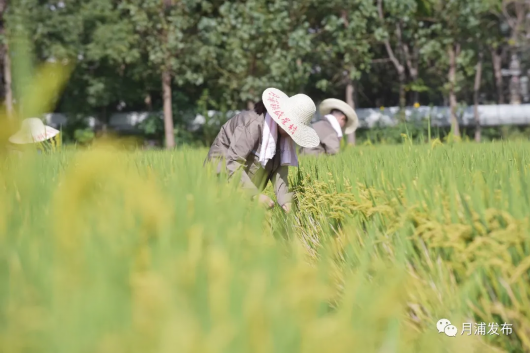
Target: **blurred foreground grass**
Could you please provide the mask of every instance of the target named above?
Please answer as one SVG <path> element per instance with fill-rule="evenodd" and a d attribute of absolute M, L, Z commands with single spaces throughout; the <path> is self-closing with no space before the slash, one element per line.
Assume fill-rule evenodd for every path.
<path fill-rule="evenodd" d="M 293 168 L 292 182 L 298 189 L 298 209 L 286 218 L 279 209 L 266 213 L 203 168 L 205 150 L 123 153 L 100 149 L 5 160 L 0 168 L 0 352 L 142 352 L 257 352 L 530 352 L 529 293 L 529 205 L 528 182 L 530 143 L 480 145 L 373 147 L 356 148 L 334 158 L 302 158 L 299 173 Z M 513 323 L 512 335 L 482 336 L 460 334 L 463 322 Z M 437 333 L 436 321 L 446 317 L 460 330 L 456 338 Z"/>

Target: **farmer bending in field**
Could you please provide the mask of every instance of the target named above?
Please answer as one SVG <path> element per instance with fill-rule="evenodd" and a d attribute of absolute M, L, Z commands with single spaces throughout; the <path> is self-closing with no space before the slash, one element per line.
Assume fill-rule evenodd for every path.
<path fill-rule="evenodd" d="M 319 107 L 320 114 L 325 118 L 312 125 L 318 135 L 320 140 L 320 144 L 313 148 L 302 148 L 300 151 L 301 154 L 312 155 L 318 155 L 322 154 L 333 155 L 337 154 L 340 150 L 340 142 L 342 138 L 344 129 L 344 134 L 351 134 L 357 129 L 358 123 L 358 118 L 353 108 L 346 103 L 340 100 L 331 98 L 324 100 Z"/>
<path fill-rule="evenodd" d="M 20 154 L 26 151 L 36 151 L 39 153 L 44 152 L 55 151 L 61 147 L 61 135 L 59 131 L 49 126 L 44 125 L 42 121 L 38 118 L 29 118 L 22 121 L 20 130 L 10 137 L 8 147 L 10 152 L 14 154 Z"/>
<path fill-rule="evenodd" d="M 289 191 L 288 172 L 288 166 L 298 167 L 298 159 L 294 142 L 303 147 L 311 148 L 319 145 L 319 139 L 317 134 L 309 124 L 316 111 L 315 103 L 308 96 L 301 94 L 289 97 L 278 89 L 268 88 L 262 93 L 262 100 L 255 105 L 254 110 L 240 112 L 224 124 L 209 150 L 206 161 L 219 160 L 217 172 L 220 174 L 223 158 L 226 162 L 226 167 L 229 179 L 238 169 L 242 170 L 241 182 L 244 189 L 250 192 L 253 199 L 257 197 L 259 202 L 270 208 L 274 207 L 274 202 L 268 196 L 259 193 L 267 186 L 268 180 L 272 181 L 278 203 L 286 212 L 290 212 L 292 195 Z"/>

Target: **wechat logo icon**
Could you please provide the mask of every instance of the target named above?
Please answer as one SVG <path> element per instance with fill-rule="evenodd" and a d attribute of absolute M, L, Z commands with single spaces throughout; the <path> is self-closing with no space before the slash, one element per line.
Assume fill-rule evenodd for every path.
<path fill-rule="evenodd" d="M 458 330 L 453 324 L 452 326 L 450 321 L 446 319 L 440 319 L 437 323 L 436 325 L 439 333 L 444 333 L 448 336 L 451 337 L 455 337 L 458 331 Z"/>

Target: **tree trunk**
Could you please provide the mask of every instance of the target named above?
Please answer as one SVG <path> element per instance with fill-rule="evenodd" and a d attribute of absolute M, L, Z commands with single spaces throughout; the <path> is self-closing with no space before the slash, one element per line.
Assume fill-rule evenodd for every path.
<path fill-rule="evenodd" d="M 172 107 L 171 79 L 171 75 L 168 69 L 164 69 L 162 75 L 163 97 L 164 124 L 166 145 L 166 149 L 171 149 L 175 147 L 174 130 Z"/>
<path fill-rule="evenodd" d="M 481 82 L 482 69 L 483 55 L 482 51 L 479 52 L 479 56 L 477 65 L 476 70 L 474 86 L 474 108 L 475 130 L 475 142 L 481 142 L 481 127 L 479 114 L 478 110 L 479 100 L 479 94 Z"/>
<path fill-rule="evenodd" d="M 4 79 L 5 100 L 7 117 L 12 119 L 13 115 L 13 103 L 12 82 L 11 67 L 11 63 L 8 44 L 6 39 L 3 52 L 3 61 L 4 65 L 3 69 Z"/>
<path fill-rule="evenodd" d="M 146 107 L 148 111 L 152 111 L 152 101 L 151 94 L 149 93 L 147 94 L 146 95 L 144 101 L 146 105 Z"/>
<path fill-rule="evenodd" d="M 4 96 L 8 118 L 11 116 L 12 108 L 11 74 L 10 61 L 8 45 L 8 41 L 6 33 L 6 24 L 5 13 L 7 5 L 7 0 L 0 0 L 0 34 L 4 39 L 4 43 L 1 48 L 1 58 L 3 66 L 2 74 L 3 74 L 5 83 L 3 95 Z M 7 90 L 9 81 L 9 90 Z M 8 92 L 10 96 L 8 98 Z"/>
<path fill-rule="evenodd" d="M 412 105 L 419 103 L 419 92 L 415 90 L 412 93 Z M 418 78 L 417 68 L 416 70 L 410 71 L 411 79 L 412 82 L 417 82 Z"/>
<path fill-rule="evenodd" d="M 254 108 L 254 102 L 252 100 L 248 100 L 247 103 L 247 110 L 253 110 Z"/>
<path fill-rule="evenodd" d="M 355 108 L 354 99 L 355 90 L 353 82 L 351 78 L 351 71 L 347 71 L 345 97 L 346 101 L 351 107 Z M 347 10 L 343 9 L 341 11 L 341 17 L 344 23 L 345 27 L 349 28 L 349 23 L 348 14 Z M 356 133 L 355 132 L 347 135 L 347 141 L 348 145 L 354 146 L 356 143 Z"/>
<path fill-rule="evenodd" d="M 519 77 L 515 75 L 511 77 L 510 82 L 510 104 L 513 105 L 517 105 L 521 104 L 521 98 L 519 92 L 520 86 L 520 82 Z"/>
<path fill-rule="evenodd" d="M 418 103 L 419 105 L 419 93 L 418 91 L 414 91 L 412 92 L 412 96 L 413 104 L 414 104 Z"/>
<path fill-rule="evenodd" d="M 492 61 L 494 72 L 496 86 L 497 92 L 497 98 L 498 104 L 505 104 L 503 92 L 503 82 L 501 69 L 502 63 L 502 58 L 501 53 L 500 55 L 494 47 L 491 50 Z"/>
<path fill-rule="evenodd" d="M 346 86 L 346 93 L 345 91 L 346 97 L 346 103 L 352 107 L 353 108 L 355 108 L 354 97 L 355 88 L 352 80 L 350 78 Z M 347 135 L 347 141 L 349 145 L 355 145 L 356 143 L 356 133 L 354 132 L 352 133 Z"/>
<path fill-rule="evenodd" d="M 418 47 L 415 42 L 412 60 L 407 60 L 410 75 L 412 82 L 413 82 L 417 83 L 419 75 L 419 59 L 418 61 L 419 53 Z M 419 92 L 415 90 L 412 95 L 413 104 L 419 103 Z M 407 49 L 406 54 L 407 52 L 408 54 L 408 49 Z M 409 48 L 407 46 L 404 48 Z M 409 55 L 407 54 L 407 58 Z"/>
<path fill-rule="evenodd" d="M 517 105 L 521 104 L 520 83 L 519 74 L 512 74 L 510 81 L 510 105 Z M 511 60 L 510 65 L 510 70 L 516 71 L 520 70 L 520 65 L 517 54 L 514 49 Z"/>
<path fill-rule="evenodd" d="M 457 57 L 459 53 L 459 45 L 455 45 L 451 44 L 448 49 L 449 61 L 449 71 L 448 78 L 450 86 L 449 91 L 449 99 L 451 116 L 451 120 L 452 132 L 454 136 L 459 137 L 460 135 L 459 127 L 457 118 L 456 113 L 457 109 L 456 86 Z"/>
<path fill-rule="evenodd" d="M 406 77 L 405 68 L 397 58 L 391 45 L 389 39 L 385 39 L 384 44 L 389 58 L 395 67 L 398 73 L 400 87 L 399 90 L 399 104 L 401 108 L 405 107 L 406 103 L 405 86 L 405 81 Z M 378 0 L 377 3 L 379 18 L 382 21 L 384 21 L 384 17 L 383 4 L 382 0 Z"/>
<path fill-rule="evenodd" d="M 107 114 L 107 107 L 105 106 L 103 106 L 101 113 L 102 122 L 101 133 L 102 136 L 105 136 L 107 133 L 108 126 L 109 122 L 109 118 Z"/>
<path fill-rule="evenodd" d="M 404 67 L 400 66 L 400 70 L 398 70 L 399 80 L 399 108 L 404 109 L 406 105 L 406 100 L 405 83 L 406 77 Z"/>

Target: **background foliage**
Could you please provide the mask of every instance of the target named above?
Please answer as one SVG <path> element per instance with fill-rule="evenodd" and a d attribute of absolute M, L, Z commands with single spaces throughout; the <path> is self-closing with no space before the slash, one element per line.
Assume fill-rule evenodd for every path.
<path fill-rule="evenodd" d="M 162 111 L 162 92 L 161 71 L 171 71 L 173 116 L 177 141 L 186 139 L 183 135 L 195 113 L 210 110 L 223 112 L 204 130 L 215 129 L 226 117 L 224 113 L 230 110 L 244 109 L 256 102 L 266 87 L 275 86 L 291 94 L 302 92 L 311 96 L 316 102 L 331 96 L 350 101 L 357 107 L 371 107 L 421 104 L 426 105 L 448 105 L 451 91 L 459 102 L 473 105 L 473 83 L 479 56 L 483 56 L 483 71 L 479 97 L 480 103 L 499 103 L 511 101 L 510 77 L 501 75 L 500 68 L 508 68 L 512 54 L 519 55 L 523 76 L 529 67 L 530 5 L 525 0 L 450 0 L 356 0 L 352 1 L 292 0 L 244 0 L 228 2 L 215 0 L 158 1 L 116 0 L 65 0 L 57 1 L 15 0 L 1 13 L 7 28 L 24 25 L 35 50 L 34 61 L 69 59 L 77 64 L 56 111 L 65 112 L 71 121 L 77 121 L 80 116 L 94 116 L 106 124 L 111 113 L 119 111 Z M 458 48 L 454 79 L 449 78 L 449 48 Z M 200 130 L 192 134 L 191 139 L 208 143 L 211 132 Z M 159 138 L 164 125 L 150 123 L 145 132 Z"/>

